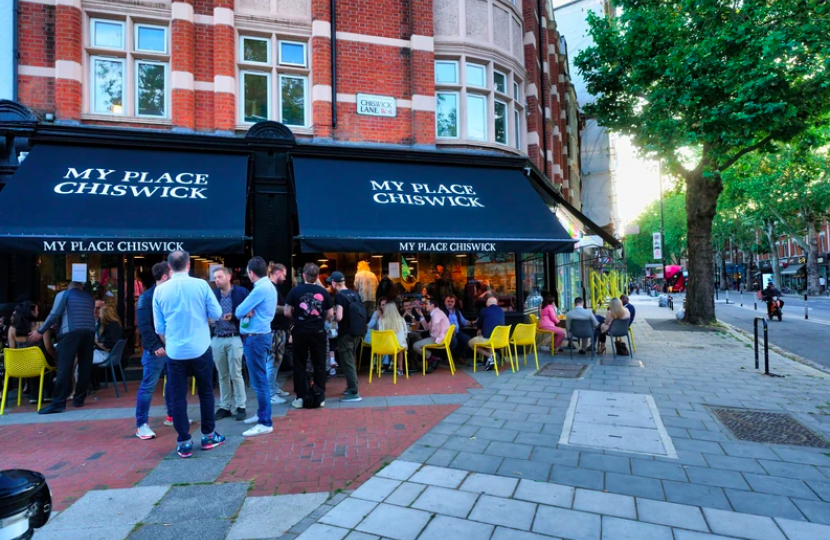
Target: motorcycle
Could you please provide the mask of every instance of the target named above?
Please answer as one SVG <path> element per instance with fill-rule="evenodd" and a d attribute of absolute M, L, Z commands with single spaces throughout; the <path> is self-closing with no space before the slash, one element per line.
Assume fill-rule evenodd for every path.
<path fill-rule="evenodd" d="M 768 312 L 768 317 L 771 321 L 776 315 L 780 323 L 782 320 L 782 315 L 781 302 L 779 296 L 774 296 L 767 300 Z"/>

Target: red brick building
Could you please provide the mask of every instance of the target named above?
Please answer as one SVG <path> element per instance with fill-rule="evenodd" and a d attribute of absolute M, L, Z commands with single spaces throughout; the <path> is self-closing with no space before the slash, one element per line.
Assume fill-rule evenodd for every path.
<path fill-rule="evenodd" d="M 19 0 L 18 101 L 53 122 L 240 135 L 258 120 L 274 120 L 289 126 L 297 138 L 447 148 L 484 149 L 527 156 L 571 202 L 578 206 L 578 135 L 578 118 L 567 72 L 567 62 L 548 0 L 188 0 L 126 1 L 104 0 Z M 395 98 L 395 117 L 358 115 L 358 99 L 365 94 Z"/>

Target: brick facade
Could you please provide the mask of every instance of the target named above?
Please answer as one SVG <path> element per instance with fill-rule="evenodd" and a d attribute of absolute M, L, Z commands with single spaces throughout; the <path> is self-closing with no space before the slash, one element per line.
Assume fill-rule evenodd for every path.
<path fill-rule="evenodd" d="M 298 137 L 407 145 L 436 145 L 434 68 L 437 55 L 455 54 L 436 45 L 437 14 L 453 0 L 337 0 L 337 81 L 331 81 L 331 17 L 329 0 L 272 4 L 291 12 L 272 12 L 271 4 L 236 0 L 175 0 L 169 5 L 140 0 L 130 3 L 113 2 L 107 13 L 87 12 L 81 0 L 20 0 L 20 60 L 19 93 L 21 102 L 40 114 L 52 113 L 57 121 L 133 127 L 231 133 L 244 131 L 240 100 L 240 59 L 240 36 L 272 37 L 271 58 L 276 58 L 280 38 L 307 43 L 307 66 L 300 76 L 307 77 L 307 126 L 293 128 Z M 570 168 L 567 163 L 566 60 L 560 49 L 559 34 L 544 1 L 542 14 L 537 13 L 537 2 L 524 0 L 519 11 L 508 0 L 487 0 L 514 21 L 513 45 L 500 41 L 507 50 L 489 52 L 495 65 L 508 56 L 516 57 L 515 75 L 522 80 L 521 148 L 554 184 L 567 192 Z M 124 116 L 91 113 L 90 55 L 103 54 L 89 50 L 90 17 L 116 18 L 126 22 L 126 42 L 134 38 L 130 24 L 154 24 L 168 28 L 169 54 L 152 60 L 166 62 L 168 98 L 164 118 L 138 117 L 133 103 L 135 90 L 134 61 L 145 58 L 128 43 L 122 55 L 127 76 L 124 83 Z M 384 118 L 356 114 L 358 92 L 397 98 L 397 118 Z M 269 119 L 280 119 L 279 64 L 272 67 Z M 336 127 L 332 125 L 332 100 L 337 100 Z M 480 145 L 490 150 L 501 150 L 492 142 Z M 494 29 L 491 43 L 500 43 Z M 458 9 L 465 9 L 464 0 L 458 0 Z M 543 55 L 538 53 L 540 31 Z M 502 149 L 515 155 L 515 147 Z M 461 146 L 477 146 L 465 140 Z"/>

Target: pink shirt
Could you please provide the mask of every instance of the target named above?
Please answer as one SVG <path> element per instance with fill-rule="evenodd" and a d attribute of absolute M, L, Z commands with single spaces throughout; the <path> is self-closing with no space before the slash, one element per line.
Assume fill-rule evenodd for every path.
<path fill-rule="evenodd" d="M 555 328 L 559 322 L 559 320 L 556 314 L 553 304 L 551 304 L 542 309 L 541 314 L 540 327 L 544 329 L 551 330 Z"/>
<path fill-rule="evenodd" d="M 446 334 L 449 329 L 450 325 L 449 319 L 440 308 L 437 308 L 430 313 L 429 332 L 435 343 L 441 343 L 445 338 Z"/>

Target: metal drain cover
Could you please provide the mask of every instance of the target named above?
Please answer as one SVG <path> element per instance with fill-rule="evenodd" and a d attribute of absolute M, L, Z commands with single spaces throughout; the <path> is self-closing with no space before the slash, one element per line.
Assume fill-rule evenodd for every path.
<path fill-rule="evenodd" d="M 549 363 L 544 365 L 537 371 L 536 376 L 579 379 L 582 375 L 589 365 L 585 364 L 553 363 Z"/>
<path fill-rule="evenodd" d="M 741 409 L 712 408 L 713 412 L 728 429 L 740 440 L 773 444 L 779 444 L 801 446 L 817 448 L 830 448 L 830 444 L 788 414 Z"/>

